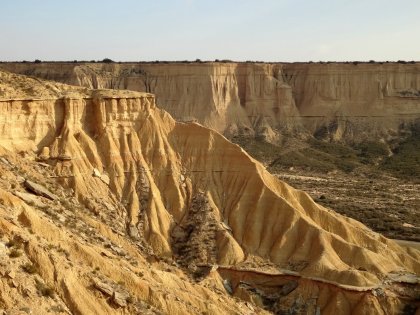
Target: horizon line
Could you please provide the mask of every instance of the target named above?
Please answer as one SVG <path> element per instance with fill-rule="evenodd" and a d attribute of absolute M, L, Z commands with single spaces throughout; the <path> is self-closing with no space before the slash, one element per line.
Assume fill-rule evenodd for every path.
<path fill-rule="evenodd" d="M 315 61 L 310 60 L 308 61 L 273 61 L 251 60 L 237 60 L 225 59 L 203 60 L 199 59 L 191 60 L 186 59 L 184 60 L 151 60 L 129 61 L 114 60 L 107 58 L 100 60 L 76 60 L 78 59 L 70 60 L 42 60 L 38 59 L 32 60 L 0 60 L 0 63 L 33 63 L 37 64 L 44 63 L 101 63 L 112 64 L 119 63 L 117 64 L 138 63 L 190 63 L 196 64 L 209 63 L 252 63 L 275 64 L 329 64 L 333 63 L 356 64 L 362 63 L 365 64 L 381 64 L 388 63 L 411 64 L 420 63 L 419 60 L 345 60 L 331 60 L 325 61 L 321 60 Z"/>

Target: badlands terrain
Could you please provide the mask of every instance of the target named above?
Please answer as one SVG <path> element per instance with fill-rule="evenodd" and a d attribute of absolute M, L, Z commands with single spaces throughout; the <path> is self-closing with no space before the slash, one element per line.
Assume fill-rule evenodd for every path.
<path fill-rule="evenodd" d="M 197 110 L 189 121 L 178 122 L 158 106 L 165 101 L 159 97 L 158 105 L 151 89 L 146 92 L 102 89 L 104 86 L 78 87 L 0 71 L 0 311 L 4 314 L 36 314 L 59 313 L 86 314 L 414 314 L 419 305 L 420 283 L 420 250 L 400 245 L 355 220 L 341 215 L 313 200 L 307 193 L 293 188 L 268 171 L 276 163 L 262 164 L 221 134 L 194 121 L 199 121 L 231 136 L 243 136 L 246 131 L 277 147 L 288 132 L 293 134 L 297 122 L 279 114 L 278 118 L 285 130 L 263 123 L 267 128 L 261 131 L 238 122 L 226 124 L 226 128 L 212 109 L 208 121 L 200 121 Z M 402 124 L 399 115 L 377 121 L 373 119 L 371 134 L 389 132 Z M 289 88 L 280 84 L 276 95 L 291 106 L 296 102 Z M 242 105 L 233 101 L 224 114 L 235 108 L 234 119 L 239 119 Z M 403 111 L 414 111 L 417 104 L 407 97 L 408 110 L 402 105 Z M 237 97 L 221 84 L 224 97 Z M 412 114 L 407 114 L 402 122 L 413 122 Z M 326 130 L 327 136 L 336 137 L 337 131 Z M 382 89 L 394 93 L 393 89 L 385 84 Z M 63 81 L 67 74 L 67 67 L 63 66 Z M 333 198 L 325 194 L 323 203 Z M 344 131 L 341 138 L 348 139 L 349 135 Z M 286 182 L 294 178 L 283 174 Z M 177 89 L 176 82 L 167 89 Z"/>
<path fill-rule="evenodd" d="M 420 64 L 411 62 L 283 63 L 237 63 L 224 61 L 220 62 L 88 63 L 46 63 L 0 63 L 0 69 L 64 83 L 92 88 L 126 89 L 156 94 L 157 103 L 179 121 L 196 121 L 223 134 L 230 140 L 240 145 L 252 156 L 264 164 L 271 173 L 307 192 L 321 204 L 363 223 L 390 238 L 419 241 L 420 171 Z"/>

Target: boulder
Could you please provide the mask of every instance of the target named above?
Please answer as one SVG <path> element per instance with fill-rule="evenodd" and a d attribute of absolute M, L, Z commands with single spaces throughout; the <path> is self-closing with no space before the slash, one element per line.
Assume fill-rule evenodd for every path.
<path fill-rule="evenodd" d="M 14 279 L 16 275 L 14 271 L 10 270 L 12 271 L 7 272 L 7 276 L 11 279 Z"/>
<path fill-rule="evenodd" d="M 7 249 L 6 245 L 2 242 L 0 242 L 0 257 L 3 257 L 7 255 Z"/>
<path fill-rule="evenodd" d="M 103 282 L 98 279 L 94 279 L 94 287 L 103 293 L 107 295 L 112 296 L 113 294 L 113 288 L 109 285 L 107 283 Z"/>
<path fill-rule="evenodd" d="M 42 160 L 48 160 L 50 157 L 50 151 L 49 147 L 43 147 L 39 155 L 39 159 Z"/>
<path fill-rule="evenodd" d="M 100 177 L 101 175 L 100 171 L 96 168 L 94 168 L 93 171 L 92 176 L 95 177 Z"/>
<path fill-rule="evenodd" d="M 96 168 L 94 168 L 93 171 L 92 176 L 95 177 L 99 178 L 99 179 L 107 185 L 111 184 L 110 183 L 110 179 L 109 176 L 105 174 L 101 174 L 101 172 Z"/>
<path fill-rule="evenodd" d="M 126 307 L 127 305 L 127 299 L 129 298 L 129 294 L 128 293 L 115 291 L 113 294 L 113 301 L 117 306 L 122 307 Z"/>
<path fill-rule="evenodd" d="M 34 206 L 41 208 L 45 208 L 48 206 L 45 204 L 35 196 L 32 194 L 16 191 L 15 190 L 14 195 L 18 197 L 28 204 Z"/>
<path fill-rule="evenodd" d="M 37 195 L 42 196 L 51 200 L 57 200 L 58 198 L 57 196 L 52 193 L 47 189 L 43 186 L 29 180 L 25 180 L 24 185 L 27 189 Z"/>
<path fill-rule="evenodd" d="M 135 239 L 139 239 L 139 233 L 137 227 L 133 225 L 130 225 L 128 228 L 128 233 L 131 238 Z"/>
<path fill-rule="evenodd" d="M 4 164 L 8 166 L 11 166 L 11 164 L 6 158 L 2 157 L 0 157 L 0 161 Z"/>

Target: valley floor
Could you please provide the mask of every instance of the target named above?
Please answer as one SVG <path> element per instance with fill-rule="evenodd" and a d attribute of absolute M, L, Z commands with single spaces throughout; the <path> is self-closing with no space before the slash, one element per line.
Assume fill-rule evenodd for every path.
<path fill-rule="evenodd" d="M 420 242 L 420 219 L 418 212 L 420 205 L 420 184 L 383 174 L 372 174 L 360 172 L 345 173 L 339 172 L 320 173 L 290 169 L 276 172 L 277 176 L 291 185 L 308 193 L 317 202 L 342 214 L 360 221 L 374 230 L 381 233 L 389 238 Z"/>

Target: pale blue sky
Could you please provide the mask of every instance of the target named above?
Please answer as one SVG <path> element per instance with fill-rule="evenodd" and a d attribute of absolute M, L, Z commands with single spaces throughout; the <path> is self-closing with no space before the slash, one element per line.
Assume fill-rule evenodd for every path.
<path fill-rule="evenodd" d="M 420 60 L 420 0 L 215 0 L 211 1 L 197 0 L 112 0 L 0 0 L 0 60 L 85 60 L 109 58 L 122 61 L 159 60 L 194 60 L 198 58 L 205 60 L 223 59 L 277 61 L 362 60 Z"/>

